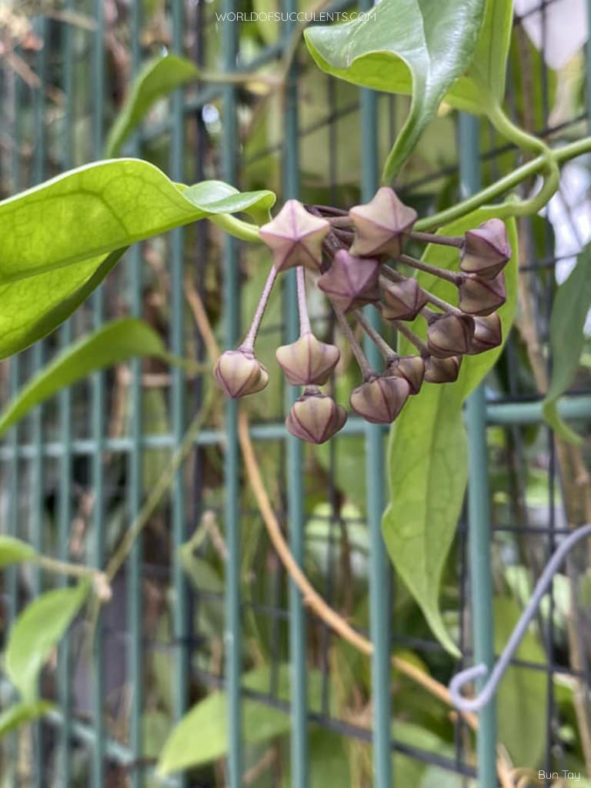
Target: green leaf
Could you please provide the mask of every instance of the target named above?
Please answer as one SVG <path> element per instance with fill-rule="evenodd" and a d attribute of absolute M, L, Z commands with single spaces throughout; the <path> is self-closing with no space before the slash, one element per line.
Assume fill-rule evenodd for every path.
<path fill-rule="evenodd" d="M 145 115 L 157 100 L 166 96 L 177 88 L 198 78 L 199 72 L 195 65 L 187 59 L 173 54 L 169 54 L 163 57 L 156 58 L 145 65 L 134 81 L 130 91 L 109 133 L 105 147 L 105 158 L 111 158 L 117 155 L 124 141 L 141 122 Z"/>
<path fill-rule="evenodd" d="M 225 693 L 216 691 L 194 706 L 176 725 L 171 732 L 161 753 L 157 767 L 159 774 L 163 776 L 212 761 L 223 756 L 228 749 L 227 699 Z M 250 698 L 244 698 L 242 706 L 242 721 L 244 741 L 249 744 L 265 741 L 288 732 L 291 727 L 290 714 Z M 242 682 L 244 687 L 267 695 L 271 691 L 272 673 L 268 665 L 245 673 Z M 320 710 L 322 678 L 318 671 L 312 670 L 308 672 L 309 704 L 315 710 Z M 290 701 L 290 665 L 279 665 L 277 677 L 277 696 L 284 701 Z"/>
<path fill-rule="evenodd" d="M 306 43 L 315 61 L 325 72 L 362 86 L 393 93 L 412 93 L 410 113 L 384 166 L 383 179 L 390 180 L 398 171 L 412 150 L 425 126 L 435 114 L 440 103 L 455 81 L 465 70 L 474 51 L 484 12 L 484 0 L 439 0 L 436 4 L 430 0 L 382 0 L 367 17 L 340 25 L 310 27 L 305 32 Z"/>
<path fill-rule="evenodd" d="M 11 564 L 30 561 L 36 559 L 37 553 L 33 547 L 27 543 L 19 539 L 5 535 L 0 535 L 0 568 Z"/>
<path fill-rule="evenodd" d="M 553 362 L 551 379 L 549 389 L 543 404 L 543 416 L 558 435 L 570 442 L 580 445 L 581 439 L 559 416 L 557 408 L 557 400 L 569 387 L 578 369 L 584 343 L 584 335 L 583 330 L 588 312 L 591 307 L 591 246 L 587 246 L 579 255 L 576 266 L 565 281 L 559 286 L 554 300 L 550 324 L 550 341 Z"/>
<path fill-rule="evenodd" d="M 486 114 L 492 103 L 501 105 L 505 92 L 506 68 L 509 51 L 513 18 L 513 0 L 487 0 L 484 19 L 475 50 L 467 73 L 459 78 L 445 97 L 446 101 L 459 109 L 476 114 Z"/>
<path fill-rule="evenodd" d="M 32 408 L 49 398 L 61 389 L 85 377 L 94 371 L 117 364 L 136 356 L 156 356 L 172 362 L 176 359 L 167 352 L 159 334 L 144 321 L 133 318 L 125 318 L 107 323 L 96 331 L 83 337 L 60 354 L 50 363 L 36 374 L 31 381 L 19 391 L 17 395 L 0 415 L 0 434 L 17 422 Z"/>
<path fill-rule="evenodd" d="M 38 718 L 54 708 L 54 704 L 45 700 L 34 700 L 36 701 L 18 703 L 13 705 L 0 714 L 0 738 L 20 726 L 30 722 Z"/>
<path fill-rule="evenodd" d="M 390 438 L 388 457 L 391 501 L 384 515 L 382 526 L 385 542 L 393 564 L 421 608 L 433 632 L 450 653 L 457 654 L 457 649 L 446 630 L 439 608 L 439 591 L 444 567 L 453 538 L 465 491 L 467 476 L 467 446 L 462 414 L 463 401 L 493 366 L 502 350 L 498 348 L 485 354 L 464 357 L 458 380 L 453 385 L 424 384 L 420 394 L 410 398 L 394 425 Z M 513 320 L 516 306 L 517 276 L 517 239 L 514 219 L 508 222 L 509 240 L 514 253 L 505 271 L 507 282 L 507 302 L 499 311 L 505 339 Z M 483 208 L 441 229 L 442 234 L 460 235 L 494 215 L 494 209 Z M 433 265 L 449 269 L 458 267 L 458 254 L 455 248 L 430 245 L 423 258 Z M 432 292 L 452 303 L 458 297 L 455 288 L 449 283 L 419 271 L 417 279 Z M 424 321 L 418 320 L 411 326 L 417 334 L 425 336 Z M 401 340 L 400 353 L 412 353 L 415 349 L 405 340 Z"/>
<path fill-rule="evenodd" d="M 5 669 L 9 678 L 21 694 L 24 701 L 31 702 L 36 699 L 38 674 L 54 648 L 85 601 L 90 591 L 90 581 L 82 581 L 77 586 L 49 591 L 38 597 L 23 610 L 11 628 L 5 653 Z"/>

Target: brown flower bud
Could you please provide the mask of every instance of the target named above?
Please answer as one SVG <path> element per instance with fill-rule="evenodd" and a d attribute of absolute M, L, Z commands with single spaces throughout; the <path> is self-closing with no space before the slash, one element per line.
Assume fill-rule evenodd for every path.
<path fill-rule="evenodd" d="M 214 378 L 229 397 L 236 398 L 255 393 L 265 388 L 268 382 L 268 374 L 266 369 L 250 352 L 239 349 L 226 351 L 218 358 L 214 370 Z"/>
<path fill-rule="evenodd" d="M 387 320 L 398 320 L 409 321 L 414 320 L 420 311 L 428 302 L 427 297 L 414 278 L 406 278 L 398 282 L 390 282 L 382 288 L 382 294 L 384 305 L 382 312 L 383 317 Z"/>
<path fill-rule="evenodd" d="M 445 358 L 441 358 L 434 356 L 427 356 L 424 358 L 425 364 L 425 374 L 424 381 L 432 383 L 450 383 L 455 381 L 458 376 L 462 360 L 461 356 L 452 356 Z"/>
<path fill-rule="evenodd" d="M 319 277 L 317 285 L 330 299 L 336 308 L 346 313 L 379 299 L 379 276 L 380 262 L 374 259 L 353 256 L 343 249 L 335 254 L 330 269 Z"/>
<path fill-rule="evenodd" d="M 355 237 L 351 250 L 351 254 L 364 256 L 387 255 L 394 258 L 400 255 L 404 242 L 417 218 L 417 214 L 415 210 L 403 204 L 392 189 L 383 186 L 369 203 L 353 207 L 349 212 L 350 217 L 355 227 Z"/>
<path fill-rule="evenodd" d="M 410 386 L 405 378 L 392 376 L 381 376 L 367 381 L 353 391 L 350 397 L 350 402 L 352 409 L 366 420 L 372 423 L 389 423 L 393 422 L 401 410 L 410 394 Z"/>
<path fill-rule="evenodd" d="M 281 271 L 302 265 L 317 270 L 322 259 L 322 241 L 331 228 L 329 222 L 324 219 L 312 215 L 297 201 L 292 199 L 287 201 L 274 219 L 260 228 L 260 235 L 262 239 L 273 252 L 274 264 L 277 270 Z"/>
<path fill-rule="evenodd" d="M 443 358 L 456 355 L 462 355 L 468 351 L 474 331 L 473 321 L 471 317 L 449 313 L 442 315 L 438 315 L 430 319 L 427 335 L 427 344 L 431 354 Z"/>
<path fill-rule="evenodd" d="M 502 330 L 500 318 L 496 312 L 491 315 L 473 318 L 474 322 L 474 334 L 470 343 L 468 354 L 473 355 L 485 352 L 499 346 L 502 341 Z"/>
<path fill-rule="evenodd" d="M 279 347 L 276 351 L 277 361 L 283 370 L 289 383 L 293 385 L 324 385 L 339 361 L 340 351 L 336 346 L 319 341 L 312 333 L 306 333 L 293 343 Z"/>
<path fill-rule="evenodd" d="M 415 396 L 420 390 L 424 379 L 425 371 L 425 362 L 419 355 L 410 355 L 406 356 L 400 356 L 388 364 L 387 375 L 392 375 L 406 380 L 410 388 L 410 394 Z"/>
<path fill-rule="evenodd" d="M 471 275 L 467 276 L 458 287 L 459 298 L 458 307 L 468 315 L 485 316 L 490 315 L 506 302 L 506 286 L 504 273 L 502 272 L 492 279 L 483 279 L 479 276 Z"/>
<path fill-rule="evenodd" d="M 344 408 L 340 406 L 330 397 L 323 394 L 317 389 L 312 388 L 305 391 L 303 395 L 295 401 L 286 419 L 286 427 L 290 434 L 302 440 L 317 444 L 324 443 L 343 427 L 347 419 L 347 414 Z"/>
<path fill-rule="evenodd" d="M 464 272 L 477 274 L 484 279 L 494 278 L 504 267 L 511 256 L 511 248 L 508 241 L 505 225 L 503 221 L 497 218 L 493 218 L 483 223 L 478 227 L 465 233 L 461 257 L 460 267 Z"/>

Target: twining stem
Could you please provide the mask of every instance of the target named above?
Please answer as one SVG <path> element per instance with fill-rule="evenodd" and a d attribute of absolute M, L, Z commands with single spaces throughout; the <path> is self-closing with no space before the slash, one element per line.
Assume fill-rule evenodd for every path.
<path fill-rule="evenodd" d="M 45 555 L 41 555 L 32 559 L 32 562 L 36 563 L 46 570 L 54 573 L 79 578 L 86 577 L 95 578 L 104 574 L 94 567 L 78 564 L 74 564 L 57 560 Z"/>
<path fill-rule="evenodd" d="M 311 329 L 308 310 L 307 307 L 306 295 L 305 272 L 303 266 L 299 266 L 296 271 L 297 283 L 297 291 L 298 307 L 300 327 L 300 336 L 311 333 Z"/>
<path fill-rule="evenodd" d="M 376 346 L 387 363 L 391 362 L 398 358 L 398 355 L 375 329 L 367 319 L 366 319 L 361 310 L 356 310 L 354 313 L 355 317 L 367 335 Z"/>
<path fill-rule="evenodd" d="M 396 329 L 409 341 L 417 348 L 422 356 L 429 355 L 429 350 L 427 344 L 419 337 L 402 321 L 392 321 Z"/>
<path fill-rule="evenodd" d="M 464 243 L 464 239 L 460 237 L 450 237 L 426 232 L 414 231 L 410 233 L 410 237 L 414 240 L 426 243 L 432 243 L 450 246 L 458 248 L 462 248 Z"/>
<path fill-rule="evenodd" d="M 375 374 L 370 365 L 360 345 L 357 341 L 351 329 L 347 320 L 342 312 L 335 308 L 335 314 L 347 341 L 355 357 L 364 379 L 367 380 Z"/>
<path fill-rule="evenodd" d="M 271 268 L 259 300 L 251 325 L 247 334 L 240 347 L 241 350 L 252 353 L 254 350 L 254 345 L 256 338 L 269 298 L 271 291 L 277 275 L 277 270 L 274 265 Z"/>
<path fill-rule="evenodd" d="M 402 254 L 398 259 L 409 266 L 427 273 L 450 282 L 457 286 L 462 280 L 462 275 L 448 270 L 431 265 L 407 255 Z"/>

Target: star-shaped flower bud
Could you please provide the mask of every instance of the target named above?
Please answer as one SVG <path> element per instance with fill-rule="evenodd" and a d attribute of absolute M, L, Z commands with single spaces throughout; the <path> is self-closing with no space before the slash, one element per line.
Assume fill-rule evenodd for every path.
<path fill-rule="evenodd" d="M 506 286 L 504 273 L 500 272 L 497 276 L 491 279 L 483 279 L 478 276 L 472 275 L 466 276 L 458 288 L 459 296 L 458 307 L 467 314 L 481 316 L 490 315 L 506 302 Z"/>
<path fill-rule="evenodd" d="M 464 238 L 460 266 L 464 272 L 477 274 L 481 277 L 486 279 L 495 277 L 503 268 L 511 257 L 511 248 L 508 241 L 505 224 L 502 220 L 494 218 L 485 222 L 475 229 L 466 232 Z"/>
<path fill-rule="evenodd" d="M 409 384 L 411 396 L 417 394 L 420 390 L 424 379 L 425 371 L 425 361 L 418 355 L 399 356 L 388 364 L 387 374 L 404 379 Z"/>
<path fill-rule="evenodd" d="M 409 321 L 414 320 L 420 311 L 428 302 L 427 297 L 414 278 L 407 278 L 397 282 L 390 282 L 382 288 L 382 294 L 384 305 L 381 313 L 386 320 L 396 320 Z"/>
<path fill-rule="evenodd" d="M 492 315 L 473 318 L 474 322 L 474 334 L 470 343 L 468 354 L 473 355 L 485 352 L 499 346 L 502 341 L 502 328 L 500 319 L 497 313 L 493 313 Z"/>
<path fill-rule="evenodd" d="M 432 383 L 450 383 L 455 381 L 458 376 L 462 360 L 461 356 L 453 356 L 445 358 L 441 358 L 434 356 L 426 356 L 424 360 L 425 362 L 425 374 L 424 381 Z"/>
<path fill-rule="evenodd" d="M 218 358 L 214 370 L 214 378 L 229 397 L 237 398 L 258 392 L 265 388 L 268 382 L 268 374 L 266 369 L 254 356 L 251 352 L 239 349 L 226 351 Z"/>
<path fill-rule="evenodd" d="M 303 386 L 312 384 L 321 385 L 326 383 L 340 358 L 340 351 L 336 346 L 319 341 L 311 332 L 302 335 L 296 342 L 279 347 L 276 351 L 276 358 L 290 384 Z"/>
<path fill-rule="evenodd" d="M 390 423 L 394 421 L 404 405 L 410 394 L 410 386 L 405 378 L 392 376 L 380 376 L 367 381 L 353 391 L 350 397 L 350 402 L 352 409 L 366 420 L 372 423 Z"/>
<path fill-rule="evenodd" d="M 337 252 L 328 271 L 320 276 L 317 283 L 319 288 L 326 294 L 337 309 L 346 313 L 379 299 L 379 277 L 380 261 L 373 259 L 353 256 L 343 249 Z"/>
<path fill-rule="evenodd" d="M 330 229 L 330 225 L 327 220 L 311 215 L 298 200 L 291 199 L 286 202 L 281 210 L 273 220 L 260 228 L 260 236 L 273 253 L 274 263 L 277 270 L 281 271 L 302 265 L 317 270 L 322 260 L 322 242 Z"/>
<path fill-rule="evenodd" d="M 464 354 L 468 352 L 474 331 L 474 326 L 472 318 L 467 316 L 448 313 L 444 315 L 437 315 L 430 320 L 427 335 L 427 342 L 430 353 L 441 358 Z"/>
<path fill-rule="evenodd" d="M 395 259 L 400 255 L 406 238 L 410 232 L 417 218 L 417 214 L 415 210 L 403 204 L 392 189 L 383 186 L 369 203 L 350 208 L 349 215 L 355 227 L 355 236 L 350 252 L 355 255 L 367 256 L 386 255 Z"/>
<path fill-rule="evenodd" d="M 344 408 L 340 406 L 330 397 L 323 394 L 316 388 L 308 388 L 294 403 L 286 419 L 286 427 L 290 434 L 302 440 L 317 444 L 323 443 L 329 439 L 341 429 L 347 420 L 347 414 Z"/>

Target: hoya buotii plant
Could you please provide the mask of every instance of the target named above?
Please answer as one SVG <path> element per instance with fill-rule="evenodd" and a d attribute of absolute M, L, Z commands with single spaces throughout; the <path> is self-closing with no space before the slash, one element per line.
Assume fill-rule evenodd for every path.
<path fill-rule="evenodd" d="M 346 410 L 318 388 L 328 382 L 341 357 L 338 346 L 318 340 L 312 332 L 307 308 L 306 286 L 316 286 L 327 298 L 336 316 L 337 324 L 360 369 L 363 381 L 350 395 L 350 409 L 371 423 L 392 423 L 410 397 L 419 393 L 424 381 L 441 384 L 456 381 L 463 356 L 486 352 L 502 344 L 501 323 L 496 311 L 507 299 L 503 269 L 512 254 L 502 220 L 492 218 L 459 238 L 413 232 L 417 212 L 402 203 L 392 189 L 383 186 L 369 203 L 351 208 L 348 212 L 325 206 L 305 206 L 295 200 L 288 200 L 275 218 L 260 229 L 260 236 L 273 253 L 273 263 L 248 332 L 240 346 L 223 354 L 215 365 L 214 378 L 229 396 L 235 398 L 257 393 L 267 385 L 269 372 L 255 357 L 255 341 L 272 288 L 280 272 L 296 267 L 300 336 L 296 342 L 277 348 L 276 359 L 290 385 L 303 386 L 303 392 L 292 406 L 285 423 L 290 434 L 313 443 L 325 442 L 343 427 L 347 417 Z M 410 240 L 447 245 L 458 248 L 458 270 L 439 269 L 405 253 L 405 244 Z M 384 323 L 390 323 L 415 346 L 416 354 L 400 356 L 360 310 L 369 304 L 378 311 Z M 450 282 L 457 290 L 457 304 L 451 304 L 420 286 L 415 278 L 402 272 L 408 268 L 420 270 Z M 372 369 L 354 333 L 356 323 L 377 347 L 384 360 L 383 370 Z M 426 341 L 420 338 L 407 324 L 419 317 L 427 323 Z"/>

